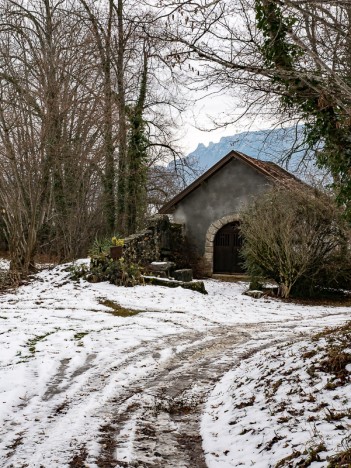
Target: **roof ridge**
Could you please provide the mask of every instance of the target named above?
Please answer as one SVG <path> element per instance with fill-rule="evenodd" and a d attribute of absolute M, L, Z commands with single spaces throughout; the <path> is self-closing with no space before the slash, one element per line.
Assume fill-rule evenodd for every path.
<path fill-rule="evenodd" d="M 307 186 L 305 183 L 275 163 L 270 161 L 263 161 L 252 157 L 238 151 L 232 150 L 204 173 L 162 207 L 159 211 L 159 213 L 164 214 L 171 212 L 175 205 L 185 198 L 188 195 L 195 190 L 204 182 L 234 158 L 236 158 L 246 163 L 265 176 L 275 182 L 281 183 L 285 186 L 288 181 L 301 184 Z"/>

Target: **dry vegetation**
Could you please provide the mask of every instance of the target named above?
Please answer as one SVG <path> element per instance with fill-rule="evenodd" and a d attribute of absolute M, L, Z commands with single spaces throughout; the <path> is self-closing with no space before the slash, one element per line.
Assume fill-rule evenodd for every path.
<path fill-rule="evenodd" d="M 328 288 L 338 288 L 347 286 L 350 274 L 350 255 L 348 243 L 349 231 L 344 219 L 332 199 L 323 194 L 314 192 L 302 185 L 292 188 L 276 187 L 253 201 L 241 214 L 242 219 L 241 230 L 244 240 L 242 252 L 245 259 L 245 266 L 253 282 L 274 280 L 279 286 L 278 294 L 285 299 L 291 295 L 313 296 Z"/>
<path fill-rule="evenodd" d="M 324 467 L 333 468 L 350 467 L 351 451 L 350 425 L 351 421 L 351 399 L 350 395 L 351 381 L 351 321 L 343 326 L 326 330 L 301 343 L 289 344 L 275 350 L 264 359 L 255 357 L 242 365 L 232 388 L 232 395 L 235 418 L 231 423 L 234 437 L 237 443 L 249 444 L 257 454 L 271 454 L 277 468 L 309 467 L 315 462 L 322 462 Z"/>

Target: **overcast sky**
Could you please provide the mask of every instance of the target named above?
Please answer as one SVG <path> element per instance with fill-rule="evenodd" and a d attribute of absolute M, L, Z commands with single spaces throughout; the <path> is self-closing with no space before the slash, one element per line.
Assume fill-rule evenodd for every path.
<path fill-rule="evenodd" d="M 238 122 L 215 130 L 211 130 L 215 127 L 213 120 L 217 121 L 219 120 L 224 121 L 229 120 L 228 116 L 237 116 L 243 114 L 243 109 L 238 108 L 233 97 L 226 95 L 211 95 L 198 100 L 194 106 L 183 113 L 182 117 L 183 121 L 180 127 L 179 135 L 182 148 L 185 155 L 195 150 L 200 142 L 206 146 L 211 142 L 217 143 L 221 137 L 234 135 L 246 131 L 252 131 L 270 128 L 271 124 L 268 119 L 257 117 L 253 120 L 249 118 L 243 118 Z"/>

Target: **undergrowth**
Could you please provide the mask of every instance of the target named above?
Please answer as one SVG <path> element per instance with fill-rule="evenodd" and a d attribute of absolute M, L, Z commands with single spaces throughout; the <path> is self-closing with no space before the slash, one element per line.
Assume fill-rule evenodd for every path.
<path fill-rule="evenodd" d="M 350 468 L 351 466 L 351 435 L 347 436 L 342 442 L 342 450 L 335 455 L 329 458 L 329 463 L 326 468 Z"/>
<path fill-rule="evenodd" d="M 276 350 L 273 358 L 258 364 L 260 378 L 254 378 L 254 385 L 250 387 L 250 394 L 246 388 L 252 380 L 251 374 L 244 376 L 235 386 L 235 400 L 232 404 L 240 416 L 240 410 L 244 417 L 248 417 L 249 407 L 259 400 L 263 410 L 267 410 L 275 429 L 273 437 L 256 447 L 263 451 L 278 450 L 278 445 L 285 449 L 290 445 L 289 432 L 302 421 L 306 421 L 311 429 L 313 437 L 305 446 L 291 442 L 291 453 L 276 462 L 275 468 L 309 467 L 320 463 L 329 468 L 351 468 L 351 436 L 348 436 L 351 416 L 351 396 L 349 391 L 351 382 L 351 321 L 342 326 L 326 329 L 314 335 L 308 343 L 293 350 L 288 346 Z M 258 422 L 250 426 L 241 426 L 241 435 L 249 434 L 258 435 L 262 429 Z M 322 429 L 323 425 L 329 427 L 328 432 L 324 433 Z M 333 447 L 332 440 L 341 445 Z M 344 436 L 343 445 L 339 442 Z M 334 440 L 332 433 L 336 436 Z"/>
<path fill-rule="evenodd" d="M 101 254 L 96 256 L 91 257 L 90 265 L 73 265 L 70 270 L 71 275 L 71 279 L 76 281 L 82 278 L 93 283 L 108 281 L 112 284 L 120 286 L 133 286 L 139 284 L 143 284 L 144 280 L 143 280 L 141 268 L 138 264 L 125 262 L 123 258 L 118 260 L 114 260 L 105 255 Z"/>

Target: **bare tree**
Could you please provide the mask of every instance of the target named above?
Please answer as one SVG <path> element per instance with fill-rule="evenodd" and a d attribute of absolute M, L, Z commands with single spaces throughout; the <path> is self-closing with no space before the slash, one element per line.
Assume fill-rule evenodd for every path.
<path fill-rule="evenodd" d="M 68 21 L 64 2 L 44 0 L 32 6 L 26 2 L 3 1 L 2 7 L 4 20 L 0 32 L 1 49 L 0 58 L 2 72 L 0 86 L 1 93 L 0 114 L 0 164 L 2 168 L 0 179 L 0 202 L 3 208 L 13 268 L 25 274 L 32 267 L 39 233 L 45 224 L 50 226 L 51 240 L 55 245 L 55 250 L 61 257 L 70 258 L 76 254 L 85 231 L 84 227 L 94 206 L 91 202 L 92 196 L 87 194 L 96 184 L 96 171 L 99 166 L 99 130 L 97 125 L 98 115 L 96 109 L 97 96 L 91 92 L 94 81 L 93 69 L 86 60 L 89 53 L 86 48 L 89 38 L 83 31 L 78 21 L 72 17 Z M 77 41 L 72 43 L 72 32 Z M 97 189 L 93 198 L 100 196 Z"/>
<path fill-rule="evenodd" d="M 197 88 L 211 86 L 237 95 L 240 106 L 246 108 L 245 115 L 276 115 L 284 122 L 305 122 L 305 135 L 308 145 L 315 150 L 319 163 L 331 170 L 340 201 L 348 204 L 351 197 L 350 167 L 351 103 L 350 70 L 350 53 L 351 49 L 350 34 L 350 2 L 279 0 L 252 0 L 216 1 L 204 0 L 200 2 L 163 2 L 159 15 L 163 20 L 163 38 L 174 46 L 167 59 L 175 66 L 187 62 L 194 71 L 192 81 Z"/>
<path fill-rule="evenodd" d="M 150 9 L 130 0 L 111 1 L 107 10 L 83 0 L 81 1 L 92 29 L 99 53 L 104 85 L 104 101 L 109 109 L 105 122 L 105 131 L 113 143 L 106 167 L 116 166 L 114 171 L 109 171 L 110 176 L 106 177 L 109 181 L 106 193 L 106 205 L 110 211 L 109 220 L 110 231 L 113 227 L 121 234 L 132 233 L 141 226 L 146 212 L 146 192 L 147 174 L 153 164 L 175 153 L 171 128 L 176 124 L 171 118 L 170 105 L 175 109 L 181 102 L 171 91 L 174 87 L 174 80 L 170 80 L 161 50 L 163 46 L 159 39 L 151 37 L 150 30 L 156 27 L 157 18 L 151 14 Z M 116 214 L 112 208 L 116 199 Z M 117 174 L 116 180 L 111 176 Z"/>
<path fill-rule="evenodd" d="M 126 234 L 141 226 L 147 209 L 147 178 L 152 167 L 168 156 L 175 155 L 172 139 L 172 105 L 177 108 L 170 92 L 173 81 L 168 66 L 164 72 L 163 44 L 147 35 L 147 29 L 154 26 L 155 18 L 143 14 L 131 0 L 97 4 L 88 0 L 77 2 L 66 0 L 1 0 L 3 16 L 0 26 L 0 169 L 0 202 L 12 259 L 12 268 L 24 274 L 34 267 L 34 257 L 38 248 L 44 248 L 65 259 L 73 258 L 83 252 L 92 238 L 99 232 L 111 234 L 115 228 Z"/>

